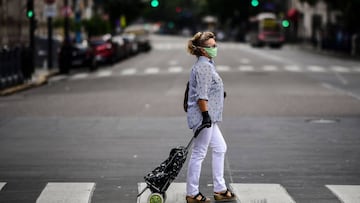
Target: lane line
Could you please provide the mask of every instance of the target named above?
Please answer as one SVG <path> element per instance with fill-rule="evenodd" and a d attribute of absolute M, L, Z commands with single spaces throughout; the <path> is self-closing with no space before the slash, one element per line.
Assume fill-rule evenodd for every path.
<path fill-rule="evenodd" d="M 55 182 L 49 182 L 51 183 L 47 183 L 46 187 L 44 189 L 41 193 L 36 202 L 37 203 L 53 203 L 57 202 L 66 203 L 89 203 L 91 200 L 91 198 L 95 188 L 95 183 L 69 183 L 63 182 L 65 183 Z"/>
<path fill-rule="evenodd" d="M 278 184 L 239 184 L 231 183 L 230 186 L 235 194 L 238 196 L 238 200 L 242 203 L 295 203 L 295 202 L 292 198 L 287 192 L 285 188 Z"/>
<path fill-rule="evenodd" d="M 344 203 L 356 203 L 360 202 L 360 186 L 358 185 L 326 185 L 327 188 L 340 200 Z"/>
<path fill-rule="evenodd" d="M 349 91 L 338 88 L 333 86 L 333 85 L 326 83 L 322 83 L 321 85 L 326 88 L 336 91 L 349 96 L 354 98 L 360 101 L 360 96 L 353 93 Z"/>

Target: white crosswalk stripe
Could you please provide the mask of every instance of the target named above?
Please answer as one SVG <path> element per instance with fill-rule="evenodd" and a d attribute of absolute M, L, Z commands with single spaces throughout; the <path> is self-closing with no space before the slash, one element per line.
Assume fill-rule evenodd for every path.
<path fill-rule="evenodd" d="M 249 65 L 241 65 L 243 66 L 239 66 L 238 70 L 240 71 L 249 72 L 255 71 L 254 67 Z"/>
<path fill-rule="evenodd" d="M 67 203 L 86 203 L 90 202 L 93 193 L 95 188 L 95 183 L 67 183 L 63 182 L 65 183 L 48 183 L 44 189 L 41 193 L 36 202 L 37 203 L 56 203 L 60 202 Z"/>
<path fill-rule="evenodd" d="M 299 66 L 295 65 L 288 65 L 284 67 L 285 70 L 291 72 L 301 72 L 302 70 Z"/>
<path fill-rule="evenodd" d="M 322 66 L 318 66 L 310 65 L 312 66 L 308 66 L 307 69 L 312 72 L 325 72 L 326 71 L 325 68 L 321 67 Z"/>
<path fill-rule="evenodd" d="M 344 67 L 340 66 L 332 66 L 331 69 L 336 72 L 347 73 L 351 72 L 350 71 L 349 68 Z"/>
<path fill-rule="evenodd" d="M 0 182 L 0 190 L 7 184 L 4 182 Z"/>
<path fill-rule="evenodd" d="M 169 67 L 168 71 L 170 72 L 168 73 L 181 73 L 183 70 L 184 69 L 180 66 L 175 66 L 173 67 Z"/>
<path fill-rule="evenodd" d="M 241 203 L 295 203 L 295 202 L 285 189 L 285 188 L 278 184 L 238 184 L 232 183 L 234 184 L 230 184 L 230 186 L 235 194 L 237 195 Z"/>
<path fill-rule="evenodd" d="M 235 193 L 238 198 L 238 202 L 245 203 L 296 203 L 295 201 L 283 186 L 279 184 L 263 183 L 230 183 L 231 190 Z M 326 187 L 330 189 L 339 200 L 344 203 L 360 203 L 360 185 L 326 185 Z M 186 189 L 186 183 L 174 182 L 176 183 L 172 183 L 166 192 L 167 202 L 176 203 L 185 203 Z M 146 203 L 148 199 L 151 194 L 150 190 L 146 190 L 141 196 L 137 198 L 137 203 Z M 138 192 L 140 192 L 146 187 L 146 183 L 142 182 L 143 183 L 138 183 Z"/>
<path fill-rule="evenodd" d="M 343 203 L 359 203 L 360 201 L 360 185 L 326 185 L 326 187 L 330 189 Z"/>
<path fill-rule="evenodd" d="M 97 74 L 97 77 L 110 77 L 112 75 L 112 71 L 110 70 L 101 70 L 103 71 L 99 71 Z"/>
<path fill-rule="evenodd" d="M 133 75 L 136 74 L 137 70 L 136 68 L 129 68 L 125 69 L 121 71 L 121 75 L 125 76 L 129 75 Z"/>
<path fill-rule="evenodd" d="M 89 74 L 87 73 L 79 73 L 74 75 L 70 78 L 71 80 L 84 79 L 89 77 Z"/>
<path fill-rule="evenodd" d="M 50 182 L 43 188 L 35 203 L 56 203 L 60 202 L 65 203 L 86 203 L 91 202 L 92 197 L 96 187 L 96 183 L 90 182 Z M 230 183 L 229 186 L 238 198 L 238 202 L 245 203 L 295 203 L 295 201 L 287 191 L 285 187 L 279 184 L 273 183 Z M 343 203 L 360 203 L 360 185 L 325 185 L 322 187 L 325 187 L 333 193 L 334 197 L 338 199 Z M 166 202 L 177 203 L 185 203 L 186 189 L 186 182 L 175 182 L 171 184 L 166 192 Z M 146 190 L 141 196 L 137 198 L 137 203 L 147 203 L 148 198 L 151 194 L 150 190 Z M 138 193 L 142 191 L 147 185 L 143 182 L 137 183 Z M 5 182 L 0 182 L 0 190 L 2 190 L 7 183 Z M 205 195 L 209 196 L 211 195 L 205 194 Z"/>
<path fill-rule="evenodd" d="M 265 71 L 273 72 L 274 71 L 278 71 L 278 67 L 273 65 L 266 65 L 261 68 Z"/>
<path fill-rule="evenodd" d="M 216 66 L 217 71 L 226 73 L 229 72 L 237 72 L 241 73 L 254 72 L 263 72 L 276 73 L 287 72 L 296 74 L 299 73 L 322 73 L 329 74 L 333 73 L 344 74 L 360 74 L 360 67 L 352 67 L 338 66 L 336 65 L 327 67 L 316 65 L 301 66 L 297 65 L 267 65 L 259 66 L 249 65 L 244 63 L 244 64 L 237 67 L 233 67 L 226 65 L 220 64 Z M 73 80 L 92 79 L 109 77 L 116 76 L 114 77 L 121 76 L 154 75 L 177 74 L 189 74 L 189 69 L 184 69 L 184 67 L 175 65 L 178 62 L 171 62 L 174 66 L 164 67 L 149 67 L 141 68 L 131 67 L 125 68 L 119 71 L 111 70 L 100 70 L 96 72 L 92 73 L 77 73 L 73 75 L 69 76 L 63 76 L 61 75 L 53 77 L 48 81 L 53 82 L 61 81 L 66 79 Z M 241 59 L 245 62 L 247 60 Z"/>
<path fill-rule="evenodd" d="M 216 66 L 217 71 L 220 72 L 227 72 L 231 70 L 232 69 L 228 66 L 224 65 L 218 65 L 220 66 Z"/>
<path fill-rule="evenodd" d="M 157 67 L 150 67 L 146 69 L 145 69 L 144 73 L 147 74 L 155 74 L 159 73 L 160 69 Z"/>

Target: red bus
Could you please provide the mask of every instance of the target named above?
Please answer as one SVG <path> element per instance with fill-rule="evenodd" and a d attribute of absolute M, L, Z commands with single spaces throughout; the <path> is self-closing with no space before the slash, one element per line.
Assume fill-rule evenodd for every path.
<path fill-rule="evenodd" d="M 251 18 L 250 19 L 250 29 L 248 35 L 248 41 L 251 45 L 252 46 L 256 46 L 261 47 L 259 46 L 269 45 L 270 47 L 279 48 L 283 45 L 285 41 L 285 37 L 280 23 L 277 19 L 275 14 L 273 13 L 261 13 L 256 16 Z"/>

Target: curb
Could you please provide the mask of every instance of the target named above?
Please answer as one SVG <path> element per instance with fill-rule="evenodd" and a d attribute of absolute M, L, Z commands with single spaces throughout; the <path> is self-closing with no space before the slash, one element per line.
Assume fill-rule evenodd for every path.
<path fill-rule="evenodd" d="M 51 72 L 41 74 L 34 80 L 27 82 L 24 84 L 17 85 L 13 87 L 7 88 L 3 90 L 0 91 L 0 96 L 6 96 L 22 91 L 32 88 L 40 86 L 46 84 L 49 78 L 54 76 L 58 74 L 60 72 L 56 71 L 49 71 Z"/>

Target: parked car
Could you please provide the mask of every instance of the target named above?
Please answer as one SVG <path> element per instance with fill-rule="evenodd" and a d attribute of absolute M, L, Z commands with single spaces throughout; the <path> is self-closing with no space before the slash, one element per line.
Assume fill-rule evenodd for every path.
<path fill-rule="evenodd" d="M 118 35 L 112 37 L 112 43 L 114 47 L 115 55 L 115 59 L 116 61 L 121 60 L 125 58 L 129 55 L 126 44 L 125 40 L 122 36 Z"/>
<path fill-rule="evenodd" d="M 134 41 L 135 40 L 137 44 L 139 51 L 150 51 L 151 49 L 151 45 L 149 37 L 150 33 L 149 27 L 143 24 L 134 24 L 136 25 L 131 25 L 124 29 L 124 35 L 134 35 L 135 37 Z"/>
<path fill-rule="evenodd" d="M 90 40 L 90 46 L 93 48 L 96 61 L 102 63 L 113 63 L 115 60 L 115 49 L 113 44 L 109 38 L 109 40 L 105 40 L 102 38 L 95 38 Z"/>
<path fill-rule="evenodd" d="M 129 54 L 127 55 L 134 55 L 138 53 L 139 51 L 139 49 L 138 44 L 136 40 L 136 36 L 134 34 L 128 33 L 122 35 L 123 39 L 124 39 L 126 52 Z"/>
<path fill-rule="evenodd" d="M 59 56 L 58 57 L 59 65 L 61 72 L 68 73 L 71 68 L 76 67 L 88 67 L 90 71 L 95 70 L 97 67 L 97 62 L 95 59 L 94 50 L 91 48 L 86 40 L 85 40 L 81 43 L 74 43 L 66 45 L 67 44 L 63 44 L 60 50 Z"/>

